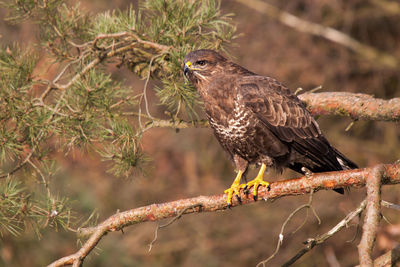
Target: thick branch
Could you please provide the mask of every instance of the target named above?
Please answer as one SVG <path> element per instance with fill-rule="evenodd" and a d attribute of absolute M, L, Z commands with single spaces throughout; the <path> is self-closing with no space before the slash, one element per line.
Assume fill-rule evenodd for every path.
<path fill-rule="evenodd" d="M 373 261 L 371 256 L 375 241 L 376 235 L 377 230 L 380 219 L 381 178 L 384 170 L 382 165 L 378 165 L 370 171 L 368 175 L 367 184 L 366 183 L 367 191 L 367 202 L 366 213 L 364 221 L 363 230 L 363 234 L 359 245 L 358 246 L 360 266 L 373 266 Z"/>
<path fill-rule="evenodd" d="M 395 98 L 388 100 L 379 99 L 367 94 L 359 94 L 343 92 L 324 92 L 322 93 L 305 93 L 298 96 L 301 100 L 305 102 L 310 112 L 314 115 L 334 115 L 349 116 L 354 119 L 362 119 L 388 121 L 400 121 L 400 98 Z"/>
<path fill-rule="evenodd" d="M 58 260 L 48 266 L 63 266 L 83 261 L 83 260 L 106 233 L 120 230 L 124 227 L 134 224 L 149 221 L 154 221 L 177 216 L 186 210 L 183 214 L 187 214 L 197 212 L 210 212 L 227 209 L 226 196 L 222 194 L 211 196 L 203 196 L 159 204 L 155 204 L 130 210 L 113 215 L 95 227 L 82 229 L 79 231 L 81 236 L 91 235 L 81 249 L 76 253 Z M 311 176 L 275 182 L 271 183 L 270 191 L 262 187 L 259 188 L 259 198 L 266 200 L 271 199 L 275 199 L 286 196 L 295 195 L 299 195 L 323 189 L 331 189 L 345 187 L 360 187 L 364 186 L 373 168 L 360 169 L 325 173 L 316 173 Z M 400 183 L 400 163 L 383 165 L 382 184 L 396 184 Z M 252 196 L 247 197 L 242 192 L 240 204 L 235 198 L 231 206 L 233 207 L 250 203 L 254 201 Z"/>

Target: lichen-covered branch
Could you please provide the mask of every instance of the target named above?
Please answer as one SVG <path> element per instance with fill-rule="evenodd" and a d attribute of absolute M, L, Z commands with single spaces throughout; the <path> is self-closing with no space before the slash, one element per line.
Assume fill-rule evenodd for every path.
<path fill-rule="evenodd" d="M 80 229 L 79 236 L 89 236 L 89 238 L 78 252 L 58 260 L 48 266 L 62 266 L 81 263 L 84 259 L 98 243 L 103 236 L 109 232 L 118 231 L 127 226 L 148 221 L 155 221 L 179 215 L 183 210 L 187 210 L 182 214 L 188 214 L 198 212 L 211 212 L 219 210 L 224 210 L 228 208 L 225 195 L 221 194 L 212 196 L 202 196 L 159 204 L 154 204 L 118 213 L 110 217 L 95 227 Z M 361 187 L 365 185 L 373 168 L 365 168 L 363 169 L 350 170 L 326 173 L 316 173 L 311 176 L 275 182 L 271 183 L 270 191 L 263 187 L 259 188 L 259 199 L 268 200 L 275 199 L 286 196 L 300 195 L 323 189 L 331 189 L 345 187 Z M 382 165 L 382 184 L 396 184 L 400 183 L 400 163 Z M 232 207 L 243 205 L 254 202 L 253 197 L 241 193 L 241 203 L 235 199 L 233 200 Z"/>
<path fill-rule="evenodd" d="M 332 115 L 349 116 L 354 119 L 362 119 L 386 121 L 400 121 L 400 98 L 395 98 L 388 100 L 379 99 L 367 94 L 362 94 L 342 92 L 323 92 L 321 93 L 305 93 L 298 96 L 301 100 L 305 102 L 309 111 L 314 115 Z"/>
<path fill-rule="evenodd" d="M 380 219 L 381 187 L 381 183 L 382 175 L 384 170 L 382 165 L 378 165 L 371 170 L 366 181 L 367 195 L 367 200 L 366 213 L 364 221 L 363 230 L 363 234 L 360 242 L 358 246 L 360 266 L 373 266 L 373 262 L 371 254 L 375 243 L 376 234 Z"/>

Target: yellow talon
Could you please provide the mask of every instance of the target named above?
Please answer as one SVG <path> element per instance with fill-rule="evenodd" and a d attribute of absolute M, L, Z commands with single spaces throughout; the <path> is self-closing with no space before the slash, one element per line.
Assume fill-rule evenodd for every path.
<path fill-rule="evenodd" d="M 228 206 L 231 206 L 232 202 L 232 199 L 233 195 L 239 196 L 240 194 L 240 189 L 244 188 L 245 185 L 244 184 L 240 184 L 241 178 L 243 174 L 243 172 L 239 170 L 235 179 L 232 184 L 230 188 L 226 189 L 223 193 L 228 194 L 227 198 L 227 202 Z"/>
<path fill-rule="evenodd" d="M 263 163 L 255 179 L 251 181 L 246 184 L 246 188 L 251 188 L 249 187 L 253 186 L 253 195 L 255 199 L 256 199 L 258 192 L 258 186 L 262 185 L 263 186 L 269 187 L 269 183 L 263 180 L 263 175 L 266 169 L 266 165 L 264 164 Z"/>

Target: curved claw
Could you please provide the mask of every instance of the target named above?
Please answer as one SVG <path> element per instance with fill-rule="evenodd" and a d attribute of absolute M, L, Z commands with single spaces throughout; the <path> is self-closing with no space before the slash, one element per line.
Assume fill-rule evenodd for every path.
<path fill-rule="evenodd" d="M 251 186 L 253 186 L 253 196 L 255 200 L 257 199 L 258 191 L 258 187 L 261 186 L 265 186 L 270 189 L 269 182 L 263 181 L 262 178 L 255 178 L 255 179 L 247 183 L 247 185 L 250 189 Z"/>
<path fill-rule="evenodd" d="M 270 191 L 270 184 L 266 181 L 263 180 L 263 175 L 266 169 L 266 165 L 264 164 L 263 163 L 258 174 L 256 178 L 246 184 L 245 188 L 249 188 L 253 186 L 253 197 L 256 202 L 257 198 L 258 192 L 258 188 L 261 184 L 261 186 L 266 186 Z"/>
<path fill-rule="evenodd" d="M 226 189 L 223 193 L 228 194 L 227 199 L 228 208 L 232 206 L 232 200 L 234 194 L 238 199 L 239 203 L 241 201 L 240 198 L 240 190 L 246 186 L 244 184 L 240 184 L 240 181 L 243 173 L 242 171 L 238 171 L 238 173 L 235 179 L 230 188 Z"/>
<path fill-rule="evenodd" d="M 240 203 L 240 190 L 246 185 L 237 183 L 234 182 L 231 187 L 225 190 L 224 193 L 229 195 L 227 197 L 227 202 L 228 206 L 231 206 L 232 204 L 232 199 L 234 195 L 238 198 L 238 199 Z"/>

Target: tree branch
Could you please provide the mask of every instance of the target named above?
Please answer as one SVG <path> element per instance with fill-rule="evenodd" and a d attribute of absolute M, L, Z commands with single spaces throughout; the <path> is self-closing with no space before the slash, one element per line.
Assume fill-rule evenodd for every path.
<path fill-rule="evenodd" d="M 381 180 L 383 172 L 383 165 L 378 165 L 372 169 L 368 175 L 368 178 L 366 182 L 367 194 L 367 200 L 366 213 L 364 221 L 363 230 L 363 234 L 360 242 L 358 246 L 360 266 L 373 266 L 373 262 L 371 254 L 374 246 L 376 235 L 377 230 L 380 219 L 381 185 Z"/>
<path fill-rule="evenodd" d="M 120 230 L 127 226 L 148 221 L 155 221 L 171 217 L 175 217 L 182 213 L 182 215 L 197 212 L 211 212 L 227 209 L 226 196 L 223 194 L 211 196 L 202 196 L 159 204 L 154 204 L 118 213 L 110 217 L 95 227 L 81 229 L 78 231 L 81 236 L 89 236 L 89 238 L 79 251 L 73 254 L 58 260 L 48 266 L 63 266 L 73 264 L 80 264 L 84 259 L 98 243 L 103 236 L 109 232 Z M 331 189 L 345 187 L 360 187 L 365 186 L 366 182 L 373 168 L 366 168 L 362 169 L 350 170 L 326 173 L 315 173 L 310 176 L 287 180 L 274 182 L 270 184 L 270 191 L 264 187 L 260 187 L 258 192 L 259 198 L 264 200 L 275 199 L 287 196 L 299 195 L 323 189 Z M 400 163 L 383 165 L 382 184 L 396 184 L 400 183 Z M 253 196 L 246 196 L 242 191 L 241 196 L 241 203 L 233 198 L 232 207 L 243 205 L 254 202 Z"/>
<path fill-rule="evenodd" d="M 382 120 L 383 121 L 400 121 L 400 98 L 395 98 L 388 100 L 379 99 L 367 94 L 360 94 L 344 92 L 323 92 L 321 93 L 305 93 L 298 96 L 301 100 L 305 102 L 309 111 L 314 115 L 334 115 L 349 116 L 354 119 Z"/>

